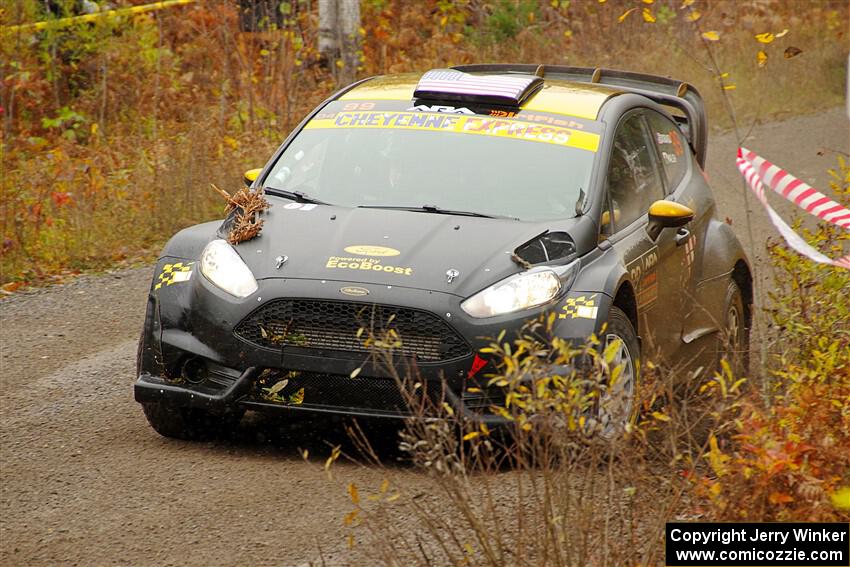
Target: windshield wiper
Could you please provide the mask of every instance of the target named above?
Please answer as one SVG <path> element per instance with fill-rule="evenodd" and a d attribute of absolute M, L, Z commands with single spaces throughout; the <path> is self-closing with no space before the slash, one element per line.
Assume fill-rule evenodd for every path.
<path fill-rule="evenodd" d="M 520 220 L 519 218 L 510 216 L 488 214 L 477 212 L 445 209 L 432 205 L 423 205 L 419 207 L 411 206 L 389 206 L 367 205 L 362 205 L 357 208 L 401 210 L 407 211 L 460 216 L 466 216 L 482 218 L 493 218 L 515 220 Z"/>
<path fill-rule="evenodd" d="M 329 204 L 327 203 L 316 199 L 300 191 L 291 191 L 270 187 L 265 187 L 264 192 L 271 195 L 286 198 L 300 203 L 321 204 Z"/>

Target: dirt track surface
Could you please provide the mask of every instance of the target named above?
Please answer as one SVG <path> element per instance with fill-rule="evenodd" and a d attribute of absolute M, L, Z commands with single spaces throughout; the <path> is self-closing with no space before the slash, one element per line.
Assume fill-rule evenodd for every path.
<path fill-rule="evenodd" d="M 338 481 L 330 482 L 321 468 L 330 444 L 344 438 L 335 424 L 300 421 L 293 427 L 259 418 L 247 419 L 234 439 L 202 443 L 179 442 L 159 437 L 147 424 L 132 395 L 135 353 L 152 267 L 80 278 L 69 284 L 22 293 L 0 303 L 0 565 L 296 565 L 320 561 L 319 550 L 329 565 L 366 563 L 363 546 L 347 549 L 342 517 L 352 508 L 341 482 L 377 487 L 385 476 L 415 487 L 418 473 L 400 466 L 382 469 L 343 464 L 337 470 Z M 835 165 L 836 151 L 848 153 L 850 130 L 843 108 L 756 127 L 745 144 L 818 188 L 827 189 L 826 169 Z M 729 134 L 712 136 L 707 168 L 723 215 L 729 219 L 749 248 L 740 178 L 734 165 L 735 139 Z M 765 238 L 776 235 L 759 205 L 751 197 L 750 204 L 757 263 L 763 264 Z M 311 462 L 303 461 L 298 447 L 310 449 Z M 786 217 L 792 208 L 777 206 Z"/>

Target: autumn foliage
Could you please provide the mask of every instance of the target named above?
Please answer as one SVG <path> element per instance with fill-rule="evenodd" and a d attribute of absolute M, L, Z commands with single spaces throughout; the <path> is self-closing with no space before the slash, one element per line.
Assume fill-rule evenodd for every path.
<path fill-rule="evenodd" d="M 773 242 L 768 249 L 776 271 L 775 288 L 771 293 L 768 310 L 771 326 L 770 362 L 760 379 L 762 388 L 746 398 L 736 422 L 735 433 L 724 448 L 715 442 L 710 451 L 711 474 L 702 479 L 699 490 L 709 501 L 718 518 L 728 520 L 798 521 L 803 520 L 848 520 L 850 516 L 850 351 L 850 303 L 846 300 L 850 286 L 850 271 L 814 264 L 779 243 Z M 814 229 L 805 229 L 798 220 L 796 228 L 825 253 L 835 254 L 850 242 L 850 233 L 824 223 Z M 850 203 L 850 168 L 842 158 L 831 176 L 830 193 L 846 206 Z"/>
<path fill-rule="evenodd" d="M 175 230 L 220 215 L 215 196 L 205 188 L 211 182 L 231 190 L 239 186 L 241 171 L 260 166 L 301 118 L 336 87 L 335 71 L 342 62 L 321 62 L 318 52 L 317 1 L 283 0 L 276 21 L 259 22 L 259 31 L 242 31 L 237 1 L 209 0 L 197 4 L 33 32 L 4 30 L 0 39 L 0 107 L 1 135 L 0 283 L 12 287 L 65 271 L 105 266 L 154 253 Z M 843 92 L 843 45 L 848 16 L 841 0 L 805 3 L 764 0 L 699 2 L 616 0 L 585 2 L 521 0 L 425 0 L 414 4 L 400 0 L 363 0 L 358 76 L 411 71 L 471 62 L 511 61 L 612 67 L 676 76 L 695 83 L 706 97 L 713 125 L 730 124 L 726 104 L 716 85 L 722 83 L 741 117 L 812 110 L 839 103 Z M 43 1 L 11 0 L 0 10 L 0 26 L 46 20 Z M 716 66 L 705 56 L 704 42 L 712 43 Z M 144 4 L 142 0 L 113 1 L 113 5 Z M 70 10 L 74 1 L 52 2 Z M 803 53 L 784 62 L 785 53 Z"/>

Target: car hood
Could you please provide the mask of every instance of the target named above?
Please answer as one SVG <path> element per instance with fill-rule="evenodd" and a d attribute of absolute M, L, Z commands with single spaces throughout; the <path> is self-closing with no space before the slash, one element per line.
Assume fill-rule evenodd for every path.
<path fill-rule="evenodd" d="M 260 236 L 234 246 L 257 279 L 278 278 L 312 279 L 378 285 L 400 286 L 454 294 L 464 297 L 523 269 L 510 258 L 515 248 L 547 230 L 554 230 L 553 222 L 540 223 L 417 212 L 311 205 L 282 201 L 274 204 L 263 216 L 264 222 Z M 557 221 L 557 230 L 568 231 L 574 220 Z M 453 270 L 459 273 L 450 281 L 446 273 Z M 286 261 L 278 268 L 278 257 L 285 257 Z"/>

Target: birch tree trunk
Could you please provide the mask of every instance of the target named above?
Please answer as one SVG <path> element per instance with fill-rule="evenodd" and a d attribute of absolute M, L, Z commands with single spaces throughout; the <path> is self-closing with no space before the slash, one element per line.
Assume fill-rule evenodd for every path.
<path fill-rule="evenodd" d="M 359 0 L 319 0 L 319 51 L 333 72 L 338 84 L 346 84 L 354 80 L 359 62 L 359 44 L 360 10 Z"/>

